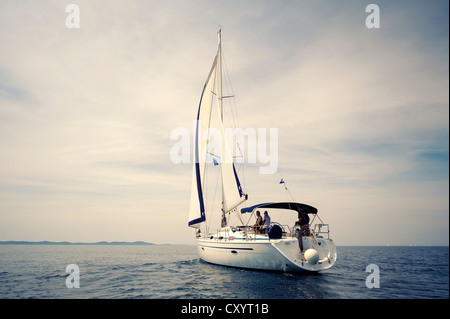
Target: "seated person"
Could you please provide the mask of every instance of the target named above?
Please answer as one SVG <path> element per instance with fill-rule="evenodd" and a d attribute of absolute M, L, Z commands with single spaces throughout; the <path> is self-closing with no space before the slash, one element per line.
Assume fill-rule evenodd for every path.
<path fill-rule="evenodd" d="M 256 222 L 253 226 L 256 231 L 259 231 L 262 225 L 263 225 L 263 221 L 259 211 L 256 211 L 256 218 L 257 218 Z"/>
<path fill-rule="evenodd" d="M 267 211 L 265 211 L 264 214 L 263 224 L 261 228 L 262 233 L 266 233 L 270 225 L 271 221 L 270 216 L 269 216 Z"/>

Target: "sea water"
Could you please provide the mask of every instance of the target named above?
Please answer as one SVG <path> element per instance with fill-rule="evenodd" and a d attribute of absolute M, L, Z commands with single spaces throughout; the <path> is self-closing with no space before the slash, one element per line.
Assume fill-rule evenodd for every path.
<path fill-rule="evenodd" d="M 212 265 L 199 260 L 196 246 L 158 245 L 137 246 L 73 245 L 0 245 L 0 298 L 13 299 L 35 298 L 42 299 L 85 299 L 89 298 L 112 299 L 174 299 L 295 299 L 449 299 L 449 247 L 338 247 L 338 260 L 334 267 L 326 271 L 314 274 L 302 273 L 284 273 L 248 270 Z M 79 289 L 69 284 L 78 279 Z M 79 272 L 73 272 L 69 265 L 75 265 Z"/>

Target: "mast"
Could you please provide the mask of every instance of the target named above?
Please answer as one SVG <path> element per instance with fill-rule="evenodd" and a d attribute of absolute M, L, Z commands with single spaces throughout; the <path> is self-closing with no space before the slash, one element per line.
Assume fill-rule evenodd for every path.
<path fill-rule="evenodd" d="M 221 43 L 221 29 L 219 29 L 218 34 L 218 47 L 216 72 L 217 76 L 217 96 L 220 113 L 221 117 L 221 121 L 223 122 L 223 117 L 222 90 L 222 64 Z"/>
<path fill-rule="evenodd" d="M 217 57 L 216 74 L 216 78 L 217 100 L 221 123 L 223 124 L 224 119 L 223 117 L 222 84 L 222 65 L 221 42 L 221 29 L 219 29 L 218 33 L 218 48 Z M 225 214 L 225 204 L 224 206 L 225 200 L 224 187 L 222 187 L 222 191 L 221 212 L 222 212 L 221 227 L 227 227 L 227 220 Z M 223 173 L 221 169 L 222 178 L 223 180 Z M 224 147 L 222 144 L 222 148 Z"/>
<path fill-rule="evenodd" d="M 233 156 L 226 137 L 224 125 L 224 119 L 223 100 L 224 98 L 222 88 L 222 60 L 221 37 L 221 29 L 218 32 L 218 50 L 216 60 L 217 60 L 216 71 L 216 80 L 217 100 L 218 112 L 220 115 L 220 128 L 222 136 L 221 168 L 222 182 L 222 220 L 221 224 L 223 228 L 227 225 L 226 214 L 233 210 L 247 199 L 247 195 L 243 191 L 234 165 Z"/>

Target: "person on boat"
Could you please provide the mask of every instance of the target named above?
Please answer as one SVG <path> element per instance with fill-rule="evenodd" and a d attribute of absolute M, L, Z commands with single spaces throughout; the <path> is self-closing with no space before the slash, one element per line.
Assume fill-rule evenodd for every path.
<path fill-rule="evenodd" d="M 257 218 L 256 222 L 253 226 L 255 230 L 259 231 L 261 227 L 263 224 L 263 220 L 259 211 L 256 211 L 256 218 Z"/>
<path fill-rule="evenodd" d="M 299 208 L 298 215 L 298 220 L 295 224 L 299 226 L 300 226 L 302 236 L 308 236 L 310 235 L 309 222 L 309 218 L 306 212 L 304 212 L 302 208 Z"/>
<path fill-rule="evenodd" d="M 303 244 L 302 237 L 305 236 L 310 236 L 309 219 L 309 218 L 306 213 L 304 213 L 302 208 L 299 208 L 298 215 L 298 221 L 294 224 L 300 228 L 296 230 L 295 235 L 297 238 L 299 242 L 299 246 L 301 251 L 303 251 Z"/>
<path fill-rule="evenodd" d="M 269 216 L 267 211 L 265 211 L 264 214 L 263 223 L 263 227 L 262 225 L 261 230 L 263 233 L 267 232 L 268 229 L 270 225 L 271 221 L 270 216 Z"/>

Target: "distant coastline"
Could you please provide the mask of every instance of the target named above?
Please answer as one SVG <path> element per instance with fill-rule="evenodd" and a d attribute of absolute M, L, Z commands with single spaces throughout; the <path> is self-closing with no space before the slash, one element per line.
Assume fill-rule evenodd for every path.
<path fill-rule="evenodd" d="M 141 241 L 128 242 L 118 241 L 114 241 L 110 242 L 104 241 L 90 243 L 84 242 L 69 242 L 65 241 L 61 242 L 45 241 L 0 241 L 0 245 L 107 245 L 111 246 L 116 245 L 125 245 L 146 246 L 144 245 L 153 246 L 165 246 L 169 245 L 196 246 L 195 244 L 172 244 L 168 243 L 158 244 Z M 378 245 L 340 245 L 336 247 L 400 247 L 450 247 L 447 245 L 391 245 L 387 244 L 383 245 L 382 244 Z"/>
<path fill-rule="evenodd" d="M 157 245 L 157 244 L 145 242 L 143 241 L 127 242 L 117 241 L 109 242 L 103 241 L 91 243 L 75 242 L 65 242 L 67 241 L 62 242 L 40 241 L 35 242 L 29 241 L 0 241 L 0 245 Z"/>

